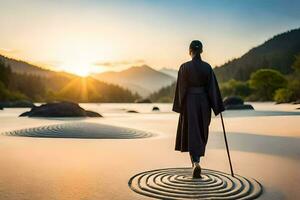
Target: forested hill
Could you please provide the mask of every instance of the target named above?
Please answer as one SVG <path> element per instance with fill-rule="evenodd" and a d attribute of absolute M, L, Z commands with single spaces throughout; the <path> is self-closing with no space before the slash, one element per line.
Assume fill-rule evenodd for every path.
<path fill-rule="evenodd" d="M 159 90 L 159 91 L 152 93 L 149 97 L 149 99 L 153 102 L 162 102 L 160 103 L 172 102 L 175 94 L 176 84 L 176 82 L 173 82 L 170 86 L 164 87 Z"/>
<path fill-rule="evenodd" d="M 227 81 L 231 79 L 242 80 L 244 81 L 249 79 L 251 74 L 257 70 L 263 68 L 270 68 L 275 69 L 279 71 L 284 74 L 287 74 L 292 72 L 291 66 L 295 59 L 296 54 L 300 53 L 300 28 L 299 28 L 275 36 L 264 43 L 263 44 L 251 49 L 251 50 L 239 58 L 230 61 L 219 67 L 216 67 L 214 70 L 219 81 Z"/>
<path fill-rule="evenodd" d="M 6 57 L 7 56 L 0 55 L 0 59 L 4 64 L 9 65 L 12 71 L 12 72 L 20 74 L 28 74 L 42 76 L 48 76 L 54 74 L 55 72 L 33 65 L 24 61 Z"/>

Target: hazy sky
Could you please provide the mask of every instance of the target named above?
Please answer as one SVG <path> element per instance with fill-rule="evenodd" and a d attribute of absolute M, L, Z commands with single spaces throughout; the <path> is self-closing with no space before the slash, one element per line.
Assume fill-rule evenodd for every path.
<path fill-rule="evenodd" d="M 18 1 L 10 0 L 4 1 L 0 0 L 0 28 L 0 54 L 24 60 L 36 64 L 61 70 L 61 69 L 79 73 L 90 71 L 119 70 L 134 65 L 147 64 L 157 69 L 164 67 L 175 68 L 188 59 L 188 46 L 191 40 L 200 39 L 204 45 L 204 51 L 203 58 L 213 65 L 220 65 L 232 58 L 240 56 L 251 48 L 263 42 L 274 35 L 300 26 L 300 1 L 286 0 L 201 0 L 190 1 L 179 0 L 166 1 L 162 0 L 116 1 L 85 0 L 79 1 L 71 0 L 67 1 L 61 0 L 44 1 L 40 0 L 22 0 Z"/>

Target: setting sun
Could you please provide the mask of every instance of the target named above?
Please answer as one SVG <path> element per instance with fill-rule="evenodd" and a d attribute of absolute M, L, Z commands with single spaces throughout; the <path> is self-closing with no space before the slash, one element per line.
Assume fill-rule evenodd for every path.
<path fill-rule="evenodd" d="M 59 71 L 63 71 L 77 75 L 83 77 L 87 77 L 92 71 L 91 72 L 91 67 L 93 62 L 91 56 L 88 56 L 84 54 L 79 55 L 81 54 L 79 52 L 73 50 L 73 51 L 68 52 L 64 51 L 61 51 L 62 58 L 63 60 L 60 64 L 58 68 Z"/>
<path fill-rule="evenodd" d="M 89 76 L 90 73 L 88 69 L 86 68 L 81 67 L 83 68 L 81 68 L 79 67 L 73 70 L 70 70 L 70 72 L 82 77 L 86 77 Z"/>
<path fill-rule="evenodd" d="M 70 73 L 77 75 L 81 77 L 85 77 L 89 76 L 90 72 L 90 71 L 89 67 L 85 65 L 81 66 L 75 65 L 65 65 L 60 67 L 60 70 Z"/>

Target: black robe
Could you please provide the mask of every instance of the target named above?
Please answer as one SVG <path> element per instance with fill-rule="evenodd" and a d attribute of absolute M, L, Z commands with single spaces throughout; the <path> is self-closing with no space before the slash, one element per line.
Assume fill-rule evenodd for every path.
<path fill-rule="evenodd" d="M 199 58 L 193 58 L 192 60 L 181 65 L 178 74 L 177 83 L 173 107 L 173 111 L 180 113 L 177 131 L 175 150 L 186 152 L 188 151 L 195 155 L 204 156 L 205 152 L 205 148 L 207 143 L 209 130 L 209 126 L 211 119 L 211 109 L 213 109 L 215 115 L 216 115 L 225 110 L 217 81 L 214 73 L 210 65 Z M 202 93 L 195 93 L 191 92 L 191 88 L 200 88 L 205 91 Z"/>

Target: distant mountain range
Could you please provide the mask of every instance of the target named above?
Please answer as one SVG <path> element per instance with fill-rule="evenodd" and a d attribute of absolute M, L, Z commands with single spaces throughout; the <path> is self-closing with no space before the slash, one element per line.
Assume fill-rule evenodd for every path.
<path fill-rule="evenodd" d="M 175 77 L 161 72 L 154 69 L 146 65 L 138 66 L 129 68 L 125 70 L 118 72 L 113 72 L 111 71 L 98 74 L 94 74 L 93 77 L 99 80 L 110 83 L 116 84 L 129 89 L 130 90 L 137 93 L 143 97 L 146 97 L 152 93 L 159 90 L 163 87 L 170 85 L 175 81 Z"/>
<path fill-rule="evenodd" d="M 219 81 L 227 81 L 231 79 L 242 80 L 244 81 L 249 79 L 251 74 L 257 70 L 263 68 L 271 68 L 279 71 L 284 74 L 287 74 L 292 72 L 291 66 L 295 59 L 296 54 L 300 53 L 300 28 L 298 28 L 275 36 L 262 44 L 252 49 L 245 54 L 238 58 L 230 61 L 219 67 L 213 68 Z"/>
<path fill-rule="evenodd" d="M 152 93 L 162 88 L 171 84 L 176 80 L 177 72 L 176 70 L 170 69 L 165 68 L 159 71 L 156 70 L 146 65 L 129 68 L 120 72 L 114 72 L 112 71 L 96 74 L 91 75 L 94 79 L 111 84 L 114 84 L 138 94 L 143 97 L 146 97 Z M 14 73 L 21 74 L 34 75 L 42 77 L 62 76 L 66 76 L 72 78 L 77 76 L 66 72 L 57 72 L 45 69 L 40 67 L 23 61 L 10 58 L 0 55 L 0 60 L 9 65 Z"/>
<path fill-rule="evenodd" d="M 137 95 L 132 94 L 132 92 L 119 86 L 103 82 L 90 77 L 83 79 L 81 77 L 65 72 L 57 72 L 41 68 L 23 61 L 13 59 L 0 55 L 0 102 L 3 101 L 23 99 L 28 99 L 34 101 L 42 102 L 62 100 L 66 100 L 76 102 L 133 102 L 139 98 Z M 9 64 L 11 72 L 4 70 Z"/>
<path fill-rule="evenodd" d="M 173 77 L 177 79 L 178 71 L 178 70 L 167 68 L 163 68 L 159 70 L 161 72 L 168 75 Z"/>

